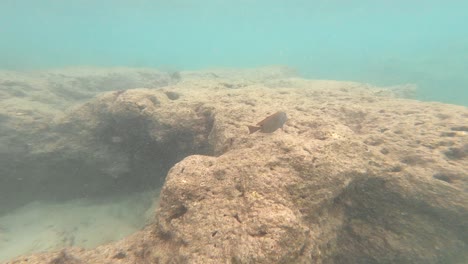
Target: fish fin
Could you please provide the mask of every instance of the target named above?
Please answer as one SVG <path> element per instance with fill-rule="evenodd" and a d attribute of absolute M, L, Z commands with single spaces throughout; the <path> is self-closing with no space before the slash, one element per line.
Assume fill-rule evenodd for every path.
<path fill-rule="evenodd" d="M 249 130 L 249 134 L 251 134 L 261 129 L 261 127 L 256 126 L 252 126 L 248 125 Z"/>

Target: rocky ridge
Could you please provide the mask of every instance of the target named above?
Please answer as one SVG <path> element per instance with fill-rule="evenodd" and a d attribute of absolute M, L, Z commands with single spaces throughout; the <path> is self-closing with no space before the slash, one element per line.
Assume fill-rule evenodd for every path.
<path fill-rule="evenodd" d="M 177 82 L 155 89 L 142 88 L 103 92 L 58 116 L 35 132 L 21 159 L 37 160 L 38 156 L 54 165 L 66 162 L 82 162 L 82 167 L 91 168 L 87 178 L 74 179 L 82 186 L 79 193 L 101 194 L 110 184 L 132 192 L 142 184 L 160 182 L 164 184 L 154 222 L 140 232 L 121 241 L 89 250 L 69 247 L 61 251 L 20 257 L 7 263 L 442 263 L 463 263 L 467 260 L 468 224 L 468 126 L 468 111 L 465 107 L 397 98 L 392 90 L 351 82 L 308 80 L 296 77 L 289 71 L 267 68 L 255 71 L 231 71 L 181 72 Z M 271 134 L 249 134 L 246 125 L 253 124 L 280 109 L 290 116 L 283 129 Z M 63 171 L 57 167 L 57 173 L 44 174 L 42 180 L 53 182 L 46 187 L 59 192 L 78 174 L 63 176 Z M 8 113 L 2 122 L 13 122 Z"/>

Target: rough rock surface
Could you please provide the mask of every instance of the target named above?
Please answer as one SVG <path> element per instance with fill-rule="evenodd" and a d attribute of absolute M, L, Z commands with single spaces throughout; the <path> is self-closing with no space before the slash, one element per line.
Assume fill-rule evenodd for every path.
<path fill-rule="evenodd" d="M 86 195 L 105 195 L 112 188 L 125 188 L 125 184 L 116 183 L 116 179 L 129 173 L 129 154 L 119 151 L 98 139 L 94 131 L 78 130 L 84 128 L 93 124 L 71 124 L 66 121 L 86 114 L 73 109 L 73 105 L 85 102 L 100 93 L 111 90 L 123 90 L 137 87 L 158 88 L 179 82 L 180 77 L 177 72 L 169 73 L 151 69 L 103 68 L 72 68 L 45 71 L 29 72 L 0 71 L 0 214 L 36 199 L 48 199 L 61 200 Z M 88 179 L 78 179 L 77 175 L 87 175 Z M 111 122 L 102 117 L 101 122 Z"/>
<path fill-rule="evenodd" d="M 75 161 L 98 160 L 90 167 L 103 169 L 110 179 L 127 184 L 146 181 L 151 176 L 164 180 L 164 175 L 147 174 L 159 166 L 172 165 L 165 180 L 155 221 L 140 232 L 121 241 L 89 250 L 69 248 L 56 252 L 23 256 L 7 263 L 431 263 L 466 263 L 468 259 L 468 109 L 464 107 L 395 98 L 393 91 L 350 82 L 302 80 L 274 68 L 248 72 L 217 71 L 198 73 L 181 73 L 180 82 L 158 89 L 136 89 L 103 93 L 55 121 L 47 132 L 55 137 L 34 142 L 34 151 L 47 150 L 48 155 L 72 155 Z M 246 125 L 255 123 L 280 109 L 290 116 L 283 129 L 271 134 L 249 134 Z M 87 158 L 77 155 L 103 149 L 117 157 L 119 166 L 114 167 L 98 157 Z M 76 181 L 90 180 L 95 186 L 106 186 L 106 181 L 93 178 Z"/>

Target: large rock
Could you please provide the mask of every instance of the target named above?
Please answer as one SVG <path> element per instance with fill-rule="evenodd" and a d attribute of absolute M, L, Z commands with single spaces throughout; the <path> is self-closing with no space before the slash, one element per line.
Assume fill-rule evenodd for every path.
<path fill-rule="evenodd" d="M 178 82 L 180 78 L 176 73 L 161 72 L 153 69 L 99 68 L 72 68 L 46 71 L 26 72 L 0 71 L 0 215 L 12 209 L 36 199 L 49 199 L 60 200 L 86 196 L 104 195 L 113 189 L 122 189 L 130 185 L 116 182 L 119 178 L 130 173 L 129 154 L 120 151 L 99 139 L 96 131 L 85 130 L 97 124 L 88 124 L 89 120 L 97 118 L 86 114 L 100 114 L 87 111 L 86 107 L 75 109 L 70 107 L 90 99 L 103 92 L 111 90 L 122 90 L 138 87 L 157 88 Z M 81 123 L 69 124 L 70 119 L 82 117 Z M 101 123 L 111 122 L 104 116 L 99 116 Z M 132 189 L 136 189 L 135 185 L 130 184 Z"/>
<path fill-rule="evenodd" d="M 468 111 L 465 107 L 395 98 L 395 92 L 357 83 L 345 82 L 304 80 L 275 69 L 267 69 L 257 73 L 214 71 L 199 73 L 182 73 L 180 82 L 160 89 L 136 89 L 105 93 L 77 108 L 55 123 L 51 129 L 57 137 L 37 145 L 36 152 L 43 149 L 61 156 L 106 151 L 104 156 L 117 157 L 120 165 L 115 168 L 97 155 L 90 158 L 77 156 L 81 162 L 94 162 L 91 168 L 101 168 L 109 178 L 137 185 L 148 180 L 151 175 L 164 181 L 164 175 L 149 171 L 170 169 L 165 180 L 155 221 L 142 231 L 121 241 L 89 250 L 75 248 L 18 258 L 8 263 L 466 263 L 468 259 L 468 126 Z M 278 110 L 285 111 L 290 118 L 283 129 L 271 134 L 249 134 L 246 125 L 255 123 Z M 106 181 L 98 178 L 77 179 L 77 181 L 89 180 L 95 186 L 105 186 Z"/>

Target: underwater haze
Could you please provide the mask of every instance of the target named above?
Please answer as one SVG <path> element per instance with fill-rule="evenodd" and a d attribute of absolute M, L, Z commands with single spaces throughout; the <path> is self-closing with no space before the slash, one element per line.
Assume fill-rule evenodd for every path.
<path fill-rule="evenodd" d="M 83 0 L 0 0 L 0 263 L 144 263 L 455 263 L 468 263 L 468 11 L 468 1 L 400 0 Z"/>
<path fill-rule="evenodd" d="M 428 0 L 400 1 L 374 1 L 366 0 L 344 1 L 333 0 L 259 1 L 248 0 L 230 1 L 215 0 L 195 1 L 184 0 L 162 1 L 140 0 L 83 0 L 71 1 L 49 0 L 2 0 L 0 4 L 0 68 L 18 70 L 52 68 L 81 65 L 146 67 L 168 68 L 180 70 L 222 67 L 250 67 L 277 64 L 291 66 L 307 78 L 349 80 L 387 86 L 410 83 L 418 86 L 417 99 L 468 105 L 468 30 L 467 1 L 433 1 Z"/>

